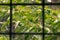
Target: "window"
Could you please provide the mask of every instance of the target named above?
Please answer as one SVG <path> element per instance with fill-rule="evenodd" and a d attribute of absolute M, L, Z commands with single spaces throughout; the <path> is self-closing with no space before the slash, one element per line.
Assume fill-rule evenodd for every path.
<path fill-rule="evenodd" d="M 58 0 L 0 0 L 0 40 L 60 40 L 60 1 Z"/>

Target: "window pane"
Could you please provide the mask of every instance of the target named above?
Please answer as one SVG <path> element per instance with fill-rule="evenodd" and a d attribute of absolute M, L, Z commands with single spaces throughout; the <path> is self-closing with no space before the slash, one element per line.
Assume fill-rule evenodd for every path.
<path fill-rule="evenodd" d="M 52 5 L 50 6 L 45 6 L 45 21 L 44 19 L 45 23 L 45 32 L 52 33 L 59 33 L 60 31 L 60 4 L 59 6 L 55 5 L 56 6 Z"/>
<path fill-rule="evenodd" d="M 42 36 L 40 35 L 13 35 L 12 40 L 42 40 Z"/>
<path fill-rule="evenodd" d="M 3 3 L 10 3 L 10 0 L 0 0 L 0 4 Z"/>
<path fill-rule="evenodd" d="M 36 6 L 13 6 L 13 21 L 12 26 L 13 24 L 13 30 L 12 28 L 13 32 L 42 32 L 42 7 L 40 6 L 34 5 Z"/>
<path fill-rule="evenodd" d="M 0 6 L 0 32 L 9 32 L 9 28 L 10 20 L 10 14 L 9 16 L 10 12 L 10 7 L 8 6 Z"/>
<path fill-rule="evenodd" d="M 45 40 L 60 40 L 60 36 L 56 35 L 45 35 Z"/>
<path fill-rule="evenodd" d="M 9 35 L 0 35 L 0 40 L 10 40 Z"/>
<path fill-rule="evenodd" d="M 12 0 L 14 4 L 15 3 L 41 3 L 41 0 Z"/>
<path fill-rule="evenodd" d="M 45 3 L 60 3 L 60 0 L 45 0 Z"/>

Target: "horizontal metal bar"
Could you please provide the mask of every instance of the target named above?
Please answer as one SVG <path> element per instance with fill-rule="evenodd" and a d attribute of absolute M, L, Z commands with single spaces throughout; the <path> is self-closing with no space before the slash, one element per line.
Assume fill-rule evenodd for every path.
<path fill-rule="evenodd" d="M 60 5 L 60 3 L 43 3 L 45 4 L 39 3 L 13 3 L 11 4 L 0 4 L 1 5 L 12 5 L 10 6 L 17 5 Z"/>

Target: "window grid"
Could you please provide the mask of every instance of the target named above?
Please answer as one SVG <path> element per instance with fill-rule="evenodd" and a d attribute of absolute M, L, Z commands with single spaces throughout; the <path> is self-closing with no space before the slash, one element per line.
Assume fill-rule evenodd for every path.
<path fill-rule="evenodd" d="M 1 5 L 9 5 L 10 7 L 10 29 L 9 33 L 0 33 L 1 34 L 6 35 L 10 35 L 10 40 L 12 40 L 12 35 L 21 35 L 22 34 L 27 35 L 25 34 L 31 35 L 29 34 L 34 35 L 42 35 L 42 40 L 44 40 L 46 34 L 47 35 L 60 35 L 60 33 L 44 33 L 44 15 L 45 17 L 44 13 L 45 15 L 44 11 L 45 5 L 60 5 L 60 3 L 45 3 L 45 0 L 42 0 L 42 3 L 15 3 L 17 4 L 12 3 L 12 0 L 10 0 L 10 3 L 6 4 L 4 3 L 0 4 Z M 41 5 L 42 7 L 42 19 L 43 25 L 42 23 L 43 29 L 42 27 L 43 32 L 41 33 L 13 33 L 12 30 L 12 6 L 15 5 Z"/>

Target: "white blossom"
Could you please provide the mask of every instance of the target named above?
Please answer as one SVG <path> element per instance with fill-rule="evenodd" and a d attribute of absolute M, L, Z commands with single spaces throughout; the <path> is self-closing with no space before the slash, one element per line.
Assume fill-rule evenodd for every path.
<path fill-rule="evenodd" d="M 48 32 L 47 33 L 51 32 L 50 31 L 50 29 L 49 28 L 45 28 Z"/>
<path fill-rule="evenodd" d="M 35 0 L 31 0 L 33 1 Z"/>
<path fill-rule="evenodd" d="M 51 2 L 51 0 L 46 0 L 49 2 Z"/>
<path fill-rule="evenodd" d="M 7 2 L 4 0 L 3 3 Z"/>
<path fill-rule="evenodd" d="M 54 22 L 56 22 L 54 23 L 58 22 L 57 18 Z"/>

